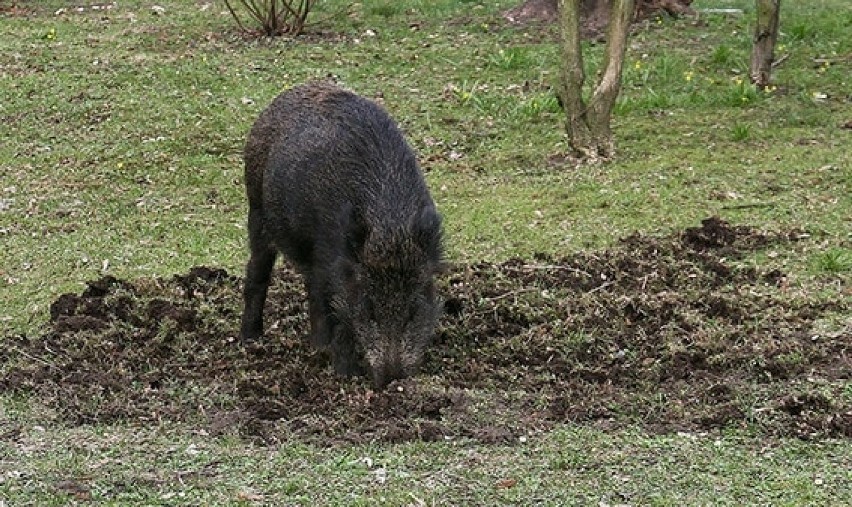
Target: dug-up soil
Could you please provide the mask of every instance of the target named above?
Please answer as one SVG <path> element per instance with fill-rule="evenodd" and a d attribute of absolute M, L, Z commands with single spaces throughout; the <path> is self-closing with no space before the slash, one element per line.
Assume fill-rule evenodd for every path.
<path fill-rule="evenodd" d="M 609 428 L 634 424 L 656 432 L 683 431 L 710 432 L 743 427 L 769 435 L 807 438 L 852 437 L 852 336 L 850 299 L 797 295 L 786 289 L 787 275 L 736 261 L 750 252 L 783 246 L 798 239 L 796 232 L 767 234 L 708 218 L 700 226 L 666 237 L 631 235 L 610 249 L 557 258 L 545 257 L 455 266 L 439 280 L 446 312 L 421 374 L 376 392 L 365 379 L 342 379 L 333 374 L 324 355 L 307 345 L 306 302 L 299 277 L 286 266 L 278 271 L 267 305 L 267 332 L 263 343 L 245 348 L 236 339 L 241 303 L 241 279 L 220 269 L 198 267 L 171 278 L 128 281 L 107 277 L 89 283 L 83 293 L 62 295 L 51 306 L 51 323 L 43 336 L 6 336 L 0 354 L 0 390 L 19 392 L 48 408 L 49 416 L 64 424 L 183 421 L 201 425 L 213 435 L 230 431 L 271 443 L 295 439 L 330 445 L 351 442 L 470 439 L 486 443 L 508 443 L 566 422 Z"/>

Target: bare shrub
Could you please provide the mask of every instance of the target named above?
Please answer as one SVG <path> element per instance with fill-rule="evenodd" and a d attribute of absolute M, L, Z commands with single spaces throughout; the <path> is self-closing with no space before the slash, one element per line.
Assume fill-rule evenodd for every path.
<path fill-rule="evenodd" d="M 246 32 L 253 32 L 258 30 L 247 29 L 237 11 L 241 11 L 249 18 L 250 22 L 259 26 L 259 31 L 267 36 L 289 35 L 294 36 L 301 34 L 304 30 L 308 15 L 318 0 L 223 0 L 226 6 L 239 27 Z"/>

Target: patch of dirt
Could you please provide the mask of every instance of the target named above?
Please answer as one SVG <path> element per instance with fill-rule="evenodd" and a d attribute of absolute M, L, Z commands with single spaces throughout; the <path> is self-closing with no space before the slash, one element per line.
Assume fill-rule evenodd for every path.
<path fill-rule="evenodd" d="M 558 0 L 526 0 L 503 12 L 502 16 L 510 23 L 514 25 L 553 24 L 559 19 Z M 581 29 L 582 38 L 594 40 L 603 40 L 610 17 L 610 3 L 602 0 L 584 0 L 580 3 Z M 662 15 L 678 17 L 695 13 L 690 7 L 692 0 L 640 0 L 635 3 L 632 17 L 634 22 Z"/>
<path fill-rule="evenodd" d="M 332 373 L 325 356 L 307 344 L 306 302 L 300 278 L 288 267 L 278 270 L 267 304 L 267 332 L 263 342 L 243 347 L 237 340 L 241 303 L 241 280 L 220 269 L 198 267 L 170 278 L 129 281 L 106 277 L 89 283 L 83 293 L 62 295 L 51 305 L 49 330 L 37 337 L 7 336 L 0 360 L 0 389 L 31 394 L 71 425 L 129 420 L 145 423 L 168 419 L 204 424 L 212 434 L 234 431 L 269 443 L 295 438 L 328 445 L 345 442 L 431 440 L 468 437 L 484 443 L 509 443 L 567 421 L 610 428 L 635 423 L 654 431 L 704 431 L 747 426 L 770 434 L 805 438 L 852 437 L 852 408 L 847 387 L 852 377 L 852 328 L 850 299 L 786 294 L 786 274 L 738 264 L 744 254 L 770 246 L 779 248 L 804 236 L 799 232 L 767 234 L 712 218 L 667 238 L 632 234 L 611 249 L 555 258 L 549 256 L 456 266 L 440 280 L 446 312 L 421 374 L 374 392 L 365 379 L 342 379 Z"/>
<path fill-rule="evenodd" d="M 13 17 L 24 17 L 28 16 L 34 12 L 34 8 L 31 6 L 25 6 L 20 4 L 23 2 L 11 2 L 8 6 L 5 2 L 0 5 L 0 16 Z"/>

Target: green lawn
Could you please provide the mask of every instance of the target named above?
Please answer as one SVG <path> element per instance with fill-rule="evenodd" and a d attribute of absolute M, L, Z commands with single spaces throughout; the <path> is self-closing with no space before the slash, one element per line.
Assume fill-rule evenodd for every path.
<path fill-rule="evenodd" d="M 131 0 L 78 9 L 65 1 L 0 3 L 0 306 L 0 340 L 45 332 L 50 302 L 107 273 L 126 280 L 181 273 L 202 264 L 241 274 L 247 255 L 241 150 L 249 125 L 274 96 L 293 84 L 330 75 L 364 96 L 380 99 L 402 126 L 418 154 L 446 227 L 448 258 L 454 262 L 498 261 L 541 252 L 558 255 L 604 247 L 633 232 L 664 234 L 691 226 L 712 215 L 767 231 L 803 231 L 808 240 L 755 255 L 744 262 L 784 270 L 795 293 L 830 298 L 852 298 L 852 94 L 852 7 L 844 0 L 783 3 L 774 90 L 759 91 L 746 84 L 753 15 L 753 2 L 698 0 L 693 8 L 742 8 L 743 14 L 703 14 L 679 20 L 665 18 L 641 24 L 629 42 L 624 85 L 614 119 L 618 156 L 612 163 L 587 168 L 563 162 L 567 144 L 553 91 L 558 67 L 555 29 L 508 27 L 498 13 L 518 2 L 476 0 L 319 2 L 312 32 L 298 39 L 256 39 L 239 34 L 222 3 L 163 0 L 155 10 L 150 2 Z M 323 448 L 288 439 L 266 446 L 233 435 L 211 437 L 197 426 L 170 421 L 65 427 L 37 400 L 3 391 L 0 380 L 0 505 L 558 505 L 839 505 L 852 503 L 852 448 L 848 439 L 808 441 L 771 438 L 750 429 L 708 434 L 653 434 L 637 428 L 613 429 L 569 425 L 506 447 L 465 441 Z M 589 47 L 588 64 L 599 62 L 601 46 Z M 0 361 L 11 357 L 0 341 Z"/>
<path fill-rule="evenodd" d="M 47 430 L 37 427 L 16 437 L 16 446 L 2 445 L 20 458 L 3 460 L 5 478 L 0 491 L 11 505 L 68 505 L 69 501 L 102 505 L 475 505 L 646 505 L 665 506 L 698 505 L 839 505 L 849 503 L 850 453 L 848 442 L 762 442 L 748 436 L 683 434 L 655 436 L 632 431 L 606 432 L 572 427 L 513 446 L 475 446 L 462 442 L 323 449 L 288 443 L 271 449 L 232 439 L 210 439 L 186 429 L 166 425 L 155 428 L 112 427 L 95 429 Z"/>

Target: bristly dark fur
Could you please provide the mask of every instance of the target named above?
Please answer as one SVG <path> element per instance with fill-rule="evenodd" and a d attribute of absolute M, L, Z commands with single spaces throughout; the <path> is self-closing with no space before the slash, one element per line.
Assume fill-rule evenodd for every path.
<path fill-rule="evenodd" d="M 280 94 L 260 116 L 251 130 L 245 149 L 246 180 L 249 209 L 248 227 L 251 251 L 245 285 L 245 308 L 241 331 L 243 340 L 254 340 L 262 334 L 262 313 L 271 270 L 278 251 L 283 252 L 304 276 L 308 293 L 313 339 L 318 345 L 330 347 L 337 371 L 344 374 L 359 373 L 366 365 L 377 385 L 414 372 L 433 333 L 438 311 L 432 280 L 441 262 L 441 221 L 413 153 L 393 119 L 379 105 L 327 82 L 313 82 Z"/>

